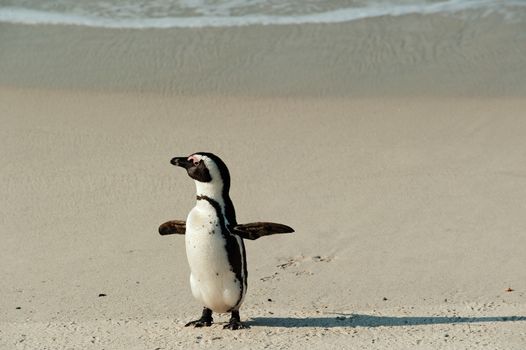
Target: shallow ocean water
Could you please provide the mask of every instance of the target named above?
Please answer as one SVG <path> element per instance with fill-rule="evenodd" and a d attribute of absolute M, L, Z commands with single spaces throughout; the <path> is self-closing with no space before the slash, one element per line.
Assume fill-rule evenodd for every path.
<path fill-rule="evenodd" d="M 526 1 L 520 0 L 361 0 L 340 1 L 314 0 L 253 0 L 249 1 L 235 0 L 152 0 L 147 2 L 136 0 L 0 0 L 0 22 L 31 24 L 55 24 L 78 25 L 95 27 L 118 28 L 225 27 L 248 25 L 269 25 L 315 23 L 339 23 L 360 19 L 384 16 L 399 16 L 409 14 L 452 14 L 475 10 L 479 16 L 499 12 L 512 17 L 518 7 L 526 7 Z"/>

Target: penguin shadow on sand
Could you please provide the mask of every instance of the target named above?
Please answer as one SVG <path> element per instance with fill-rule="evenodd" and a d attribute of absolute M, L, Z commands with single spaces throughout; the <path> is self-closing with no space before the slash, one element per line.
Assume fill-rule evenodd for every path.
<path fill-rule="evenodd" d="M 252 327 L 272 327 L 295 328 L 324 328 L 347 327 L 351 328 L 364 327 L 378 327 L 383 326 L 388 327 L 448 324 L 479 323 L 492 322 L 509 322 L 526 321 L 526 316 L 465 317 L 415 316 L 401 316 L 397 317 L 391 316 L 378 316 L 358 314 L 335 314 L 338 316 L 328 317 L 254 317 L 249 321 L 245 323 Z"/>

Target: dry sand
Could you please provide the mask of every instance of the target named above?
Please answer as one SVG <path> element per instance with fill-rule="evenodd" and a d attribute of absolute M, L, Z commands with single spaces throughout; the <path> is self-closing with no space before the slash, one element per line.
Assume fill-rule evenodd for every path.
<path fill-rule="evenodd" d="M 160 349 L 206 347 L 227 348 L 524 349 L 526 342 L 526 207 L 526 118 L 524 38 L 504 24 L 486 38 L 475 35 L 470 39 L 491 41 L 487 48 L 458 43 L 462 50 L 412 63 L 410 49 L 388 68 L 393 52 L 379 44 L 366 50 L 381 60 L 361 68 L 324 49 L 323 31 L 365 30 L 363 22 L 346 25 L 259 28 L 260 42 L 251 42 L 258 28 L 216 30 L 217 41 L 238 30 L 239 43 L 249 43 L 243 74 L 234 69 L 239 62 L 224 57 L 228 49 L 188 45 L 213 56 L 200 63 L 189 58 L 176 68 L 171 56 L 161 56 L 166 39 L 152 32 L 0 25 L 0 62 L 2 68 L 0 94 L 0 226 L 0 349 Z M 232 194 L 239 222 L 268 220 L 290 224 L 297 233 L 247 242 L 249 265 L 249 292 L 240 313 L 251 329 L 233 332 L 221 329 L 228 315 L 216 315 L 216 325 L 206 329 L 184 329 L 184 323 L 197 317 L 201 308 L 190 295 L 183 237 L 159 237 L 156 226 L 168 219 L 185 217 L 194 202 L 194 186 L 183 171 L 168 164 L 171 157 L 204 150 L 219 154 L 231 168 Z M 289 59 L 299 59 L 292 43 L 300 43 L 313 62 L 293 65 Z M 273 31 L 296 32 L 296 36 L 274 41 L 276 50 L 271 51 Z M 212 30 L 190 31 L 178 39 L 213 36 Z M 77 67 L 70 64 L 81 58 L 81 45 L 96 46 Z M 83 34 L 86 40 L 63 45 L 58 39 Z M 443 27 L 445 37 L 456 30 L 450 17 Z M 140 49 L 157 44 L 158 52 Z M 422 49 L 421 44 L 408 42 L 409 48 Z M 192 81 L 192 71 L 199 68 L 199 77 Z M 317 41 L 310 36 L 310 29 L 320 35 Z M 333 61 L 320 65 L 326 54 Z M 183 76 L 171 81 L 170 72 Z M 371 31 L 383 27 L 373 23 Z M 33 50 L 33 58 L 23 56 Z"/>

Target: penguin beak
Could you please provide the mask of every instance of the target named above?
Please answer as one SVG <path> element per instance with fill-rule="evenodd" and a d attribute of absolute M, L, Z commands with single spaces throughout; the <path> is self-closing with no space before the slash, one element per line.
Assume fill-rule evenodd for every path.
<path fill-rule="evenodd" d="M 190 161 L 189 161 L 187 157 L 176 157 L 172 159 L 171 160 L 171 164 L 177 166 L 187 169 L 188 169 L 194 164 Z"/>

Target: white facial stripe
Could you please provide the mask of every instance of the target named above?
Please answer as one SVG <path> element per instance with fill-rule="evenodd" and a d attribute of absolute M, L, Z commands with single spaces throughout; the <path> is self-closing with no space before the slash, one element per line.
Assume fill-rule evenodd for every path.
<path fill-rule="evenodd" d="M 197 195 L 204 195 L 214 199 L 223 204 L 222 193 L 223 185 L 223 181 L 218 167 L 214 161 L 207 156 L 197 155 L 191 155 L 188 159 L 194 161 L 198 161 L 202 160 L 207 168 L 210 174 L 212 181 L 204 183 L 204 182 L 195 181 L 197 191 Z"/>

